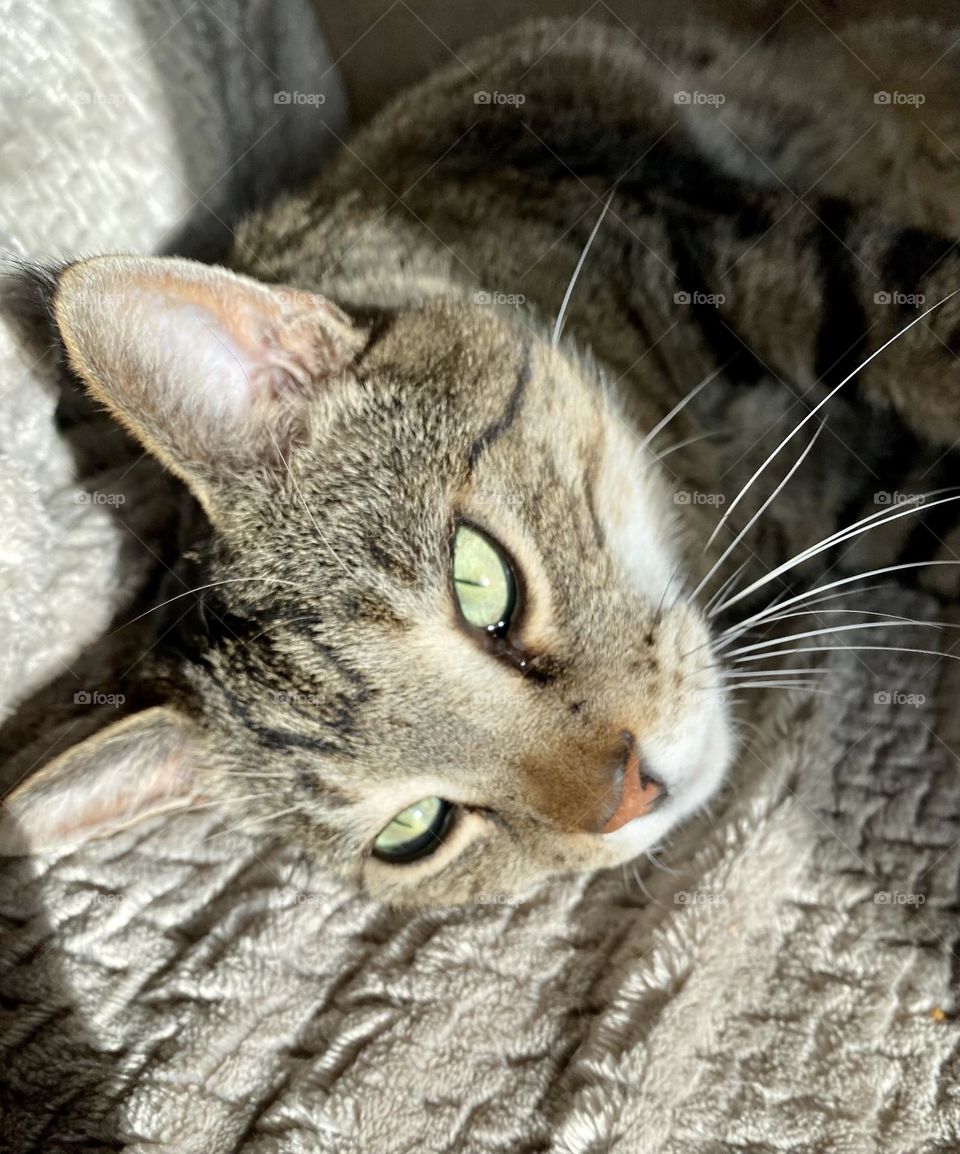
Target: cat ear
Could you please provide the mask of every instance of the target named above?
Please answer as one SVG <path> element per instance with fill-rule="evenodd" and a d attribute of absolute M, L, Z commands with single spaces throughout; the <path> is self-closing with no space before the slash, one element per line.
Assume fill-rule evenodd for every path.
<path fill-rule="evenodd" d="M 106 835 L 144 819 L 185 807 L 202 798 L 192 775 L 190 723 L 172 709 L 159 706 L 129 717 L 71 748 L 21 785 L 0 804 L 0 855 L 13 856 L 63 849 Z"/>
<path fill-rule="evenodd" d="M 279 458 L 276 450 L 296 436 L 305 398 L 318 395 L 329 380 L 345 372 L 366 344 L 367 336 L 341 310 L 321 296 L 296 289 L 274 287 L 224 269 L 178 259 L 109 256 L 69 264 L 58 277 L 52 305 L 70 365 L 87 386 L 139 440 L 175 472 L 202 491 L 208 478 Z"/>

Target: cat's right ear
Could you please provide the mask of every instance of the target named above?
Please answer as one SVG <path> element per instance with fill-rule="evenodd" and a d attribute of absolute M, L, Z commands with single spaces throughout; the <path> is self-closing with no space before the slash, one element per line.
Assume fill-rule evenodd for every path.
<path fill-rule="evenodd" d="M 0 802 L 0 856 L 17 856 L 69 849 L 88 840 L 107 835 L 142 820 L 187 807 L 204 799 L 194 775 L 199 751 L 189 720 L 170 707 L 154 707 L 122 720 L 65 751 Z"/>
<path fill-rule="evenodd" d="M 297 289 L 272 286 L 224 269 L 179 259 L 108 256 L 71 263 L 58 275 L 51 305 L 70 366 L 95 396 L 149 449 L 192 487 L 204 505 L 219 479 L 258 464 L 275 464 L 306 422 L 306 401 L 320 394 L 331 380 L 345 373 L 367 344 L 367 335 L 336 306 L 319 295 Z"/>

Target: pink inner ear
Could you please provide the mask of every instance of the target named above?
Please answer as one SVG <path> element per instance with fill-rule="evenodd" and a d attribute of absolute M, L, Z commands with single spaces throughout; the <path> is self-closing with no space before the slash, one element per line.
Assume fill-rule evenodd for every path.
<path fill-rule="evenodd" d="M 279 424 L 290 432 L 299 425 L 292 406 L 318 392 L 346 369 L 366 344 L 366 334 L 332 303 L 307 291 L 270 286 L 230 271 L 183 260 L 104 256 L 70 266 L 62 273 L 53 305 L 72 367 L 125 424 L 168 464 L 188 477 L 193 466 L 239 466 L 251 460 L 263 461 L 276 425 L 270 410 L 279 401 L 287 410 Z"/>
<path fill-rule="evenodd" d="M 0 854 L 11 855 L 68 848 L 91 838 L 103 836 L 147 818 L 189 806 L 200 799 L 200 791 L 192 775 L 194 754 L 184 721 L 171 710 L 161 707 L 139 713 L 71 748 L 5 798 L 0 816 Z"/>
<path fill-rule="evenodd" d="M 176 390 L 183 375 L 188 374 L 193 385 L 171 398 L 190 415 L 201 420 L 226 420 L 232 423 L 245 418 L 251 411 L 262 389 L 261 379 L 266 365 L 256 360 L 256 345 L 242 339 L 246 333 L 223 325 L 216 314 L 204 306 L 151 292 L 143 294 L 143 306 L 153 313 L 158 356 L 161 362 L 161 380 Z"/>

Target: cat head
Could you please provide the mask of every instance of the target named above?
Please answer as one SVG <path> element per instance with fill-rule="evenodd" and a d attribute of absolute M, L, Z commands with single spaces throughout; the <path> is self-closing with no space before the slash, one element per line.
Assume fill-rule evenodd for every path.
<path fill-rule="evenodd" d="M 212 527 L 204 560 L 205 632 L 178 665 L 171 703 L 135 715 L 66 752 L 6 802 L 28 843 L 41 848 L 75 841 L 201 798 L 222 802 L 226 823 L 257 821 L 385 901 L 433 905 L 519 891 L 555 871 L 609 867 L 637 857 L 706 801 L 727 767 L 732 740 L 706 620 L 681 594 L 678 508 L 655 462 L 588 364 L 487 307 L 447 300 L 399 311 L 370 328 L 350 318 L 328 299 L 180 260 L 105 257 L 69 265 L 58 277 L 52 306 L 70 365 L 96 399 L 193 490 Z"/>

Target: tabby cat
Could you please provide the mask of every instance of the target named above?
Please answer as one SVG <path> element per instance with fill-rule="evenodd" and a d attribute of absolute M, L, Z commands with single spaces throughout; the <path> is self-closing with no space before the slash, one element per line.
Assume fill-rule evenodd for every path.
<path fill-rule="evenodd" d="M 923 314 L 876 291 L 939 302 L 960 285 L 960 260 L 944 241 L 842 164 L 798 200 L 838 154 L 774 46 L 757 47 L 746 71 L 732 68 L 743 46 L 687 32 L 647 48 L 622 29 L 583 22 L 572 30 L 541 22 L 477 46 L 462 63 L 404 94 L 330 163 L 314 185 L 256 214 L 240 227 L 227 267 L 125 255 L 78 260 L 53 273 L 50 305 L 69 370 L 194 496 L 202 512 L 163 620 L 181 622 L 150 654 L 149 681 L 162 700 L 65 752 L 9 797 L 8 846 L 59 847 L 165 811 L 214 800 L 229 822 L 254 819 L 383 900 L 405 904 L 456 903 L 484 893 L 515 893 L 558 871 L 618 866 L 656 845 L 716 792 L 735 755 L 734 689 L 811 683 L 779 641 L 732 655 L 732 640 L 810 605 L 786 583 L 824 572 L 822 553 L 798 553 L 848 523 L 894 451 L 906 460 L 958 433 L 957 303 Z M 914 508 L 875 512 L 887 530 L 884 565 L 899 561 Z M 860 153 L 864 172 L 910 162 L 881 140 Z M 832 80 L 849 98 L 848 125 L 870 114 L 869 94 Z M 836 573 L 816 594 L 844 605 Z"/>

